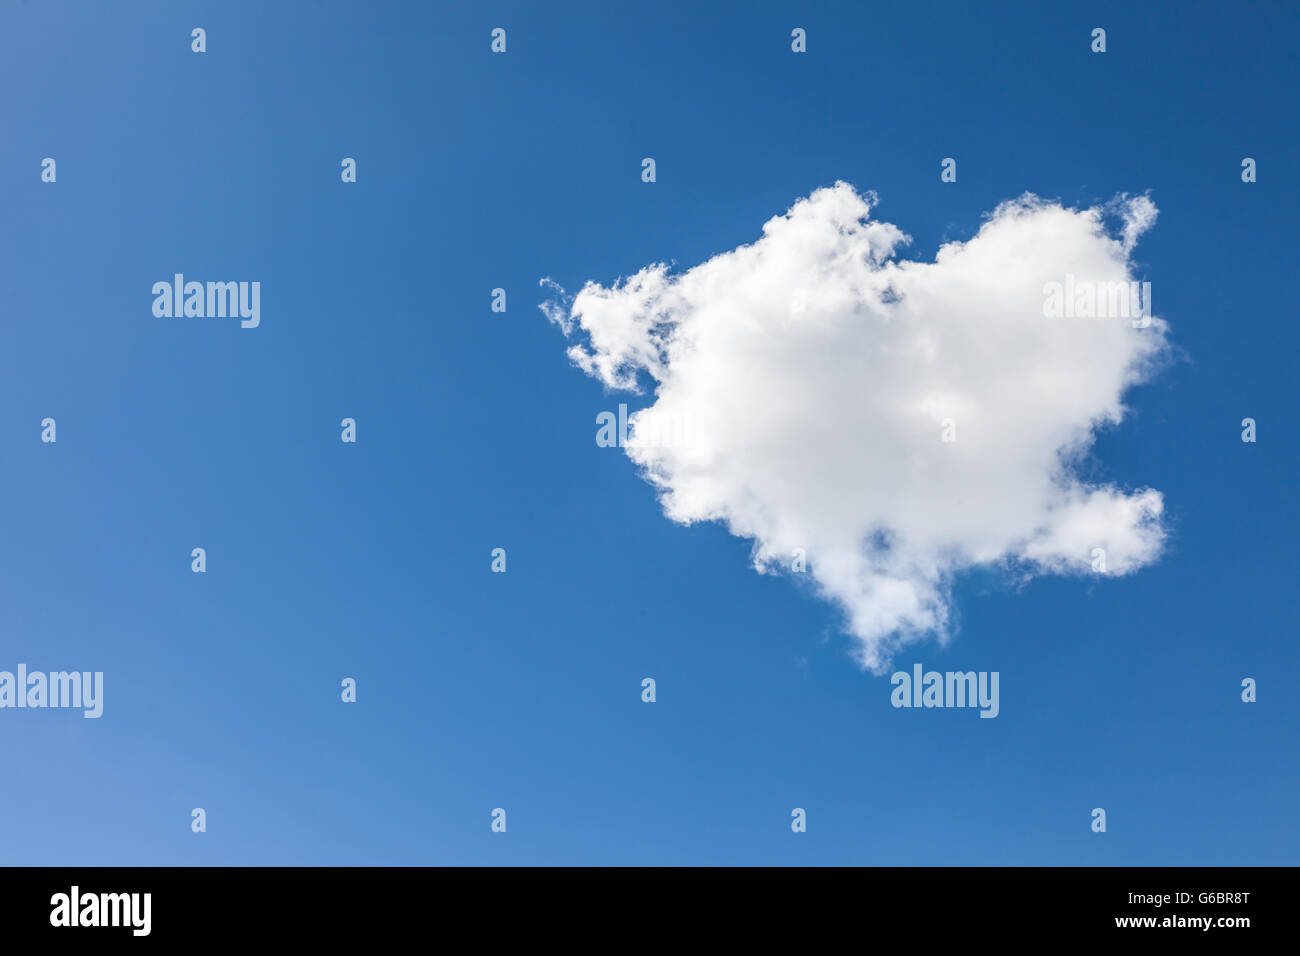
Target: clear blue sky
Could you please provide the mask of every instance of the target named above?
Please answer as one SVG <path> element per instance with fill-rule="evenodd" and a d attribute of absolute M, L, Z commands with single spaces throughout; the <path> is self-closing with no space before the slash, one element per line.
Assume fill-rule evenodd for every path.
<path fill-rule="evenodd" d="M 104 670 L 105 714 L 0 710 L 0 862 L 28 864 L 1295 864 L 1300 845 L 1295 590 L 1296 500 L 1296 8 L 1290 4 L 778 4 L 366 4 L 133 2 L 6 3 L 0 13 L 4 319 L 0 324 L 0 668 Z M 1119 582 L 1046 577 L 1017 590 L 990 573 L 957 582 L 960 630 L 949 645 L 915 644 L 896 663 L 1001 672 L 1001 715 L 891 709 L 888 680 L 857 669 L 838 612 L 789 581 L 749 570 L 749 544 L 717 526 L 673 526 L 623 454 L 594 444 L 595 415 L 624 401 L 568 366 L 560 335 L 537 310 L 542 275 L 573 289 L 667 259 L 687 267 L 756 237 L 763 221 L 837 178 L 880 193 L 880 215 L 908 229 L 915 258 L 974 233 L 984 212 L 1027 189 L 1078 206 L 1150 189 L 1161 217 L 1135 253 L 1184 360 L 1128 396 L 1133 415 L 1098 439 L 1095 478 L 1162 490 L 1174 541 L 1160 563 Z M 154 318 L 150 287 L 173 276 L 261 281 L 262 325 Z M 944 156 L 959 157 L 959 183 L 939 183 Z M 343 676 L 360 683 L 355 706 L 338 700 Z M 1090 54 L 1089 32 L 1107 28 L 1108 53 Z M 207 548 L 208 573 L 190 573 L 191 548 Z M 808 833 L 790 833 L 791 808 L 807 808 Z M 491 55 L 489 32 L 507 28 L 508 53 Z M 339 182 L 343 156 L 357 158 L 358 183 Z M 808 54 L 789 52 L 793 27 L 808 30 Z M 492 548 L 508 549 L 508 573 L 489 572 Z M 640 182 L 641 157 L 656 157 L 658 183 Z M 343 417 L 358 420 L 358 444 L 338 440 Z M 492 808 L 507 808 L 508 833 L 489 832 Z M 1258 159 L 1259 182 L 1240 182 L 1244 156 Z M 57 418 L 58 444 L 40 443 L 44 417 Z M 492 288 L 508 289 L 508 312 L 489 311 Z M 1257 704 L 1238 699 L 1245 676 L 1259 681 Z M 1259 421 L 1256 445 L 1239 441 L 1245 416 Z M 658 680 L 657 703 L 640 702 L 642 677 Z M 208 832 L 191 833 L 190 808 L 207 810 Z M 1095 806 L 1109 812 L 1106 835 L 1088 829 Z M 207 53 L 189 51 L 194 26 L 207 29 Z M 39 181 L 45 156 L 58 160 L 56 184 Z"/>

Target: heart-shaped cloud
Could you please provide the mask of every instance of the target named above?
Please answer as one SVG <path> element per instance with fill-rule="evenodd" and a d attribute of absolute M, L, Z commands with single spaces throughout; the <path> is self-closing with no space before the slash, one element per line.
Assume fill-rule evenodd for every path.
<path fill-rule="evenodd" d="M 542 310 L 575 341 L 568 353 L 579 368 L 614 390 L 654 389 L 655 403 L 635 415 L 626 451 L 658 490 L 665 514 L 676 522 L 717 521 L 752 541 L 758 570 L 807 570 L 824 596 L 842 606 L 862 665 L 881 672 L 902 645 L 928 634 L 949 635 L 952 576 L 971 566 L 1001 565 L 1023 573 L 1127 573 L 1157 558 L 1164 541 L 1161 493 L 1086 484 L 1074 469 L 1099 427 L 1122 420 L 1124 391 L 1150 373 L 1166 350 L 1166 323 L 1150 314 L 1150 293 L 1132 281 L 1130 254 L 1139 235 L 1153 224 L 1157 209 L 1147 197 L 1121 197 L 1106 206 L 1075 211 L 1028 195 L 999 206 L 970 241 L 945 244 L 931 264 L 894 258 L 908 238 L 896 226 L 869 218 L 873 198 L 842 182 L 816 191 L 764 225 L 762 238 L 677 274 L 658 263 L 608 287 L 589 282 L 576 296 L 548 301 Z"/>

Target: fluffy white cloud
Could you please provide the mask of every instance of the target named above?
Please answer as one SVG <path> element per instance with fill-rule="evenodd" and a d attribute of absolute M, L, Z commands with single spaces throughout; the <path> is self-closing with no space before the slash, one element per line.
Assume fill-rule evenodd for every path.
<path fill-rule="evenodd" d="M 1107 574 L 1125 574 L 1157 558 L 1164 540 L 1161 493 L 1085 484 L 1072 469 L 1099 426 L 1122 420 L 1124 390 L 1147 375 L 1167 345 L 1164 321 L 1045 316 L 1045 289 L 1068 280 L 1074 290 L 1132 281 L 1129 258 L 1138 236 L 1155 222 L 1156 208 L 1147 197 L 1119 198 L 1105 207 L 1075 211 L 1030 195 L 999 206 L 972 240 L 944 245 L 932 263 L 896 259 L 895 250 L 909 240 L 896 226 L 869 218 L 873 198 L 842 182 L 813 193 L 764 225 L 762 238 L 675 275 L 658 263 L 608 287 L 590 282 L 575 296 L 542 305 L 573 343 L 568 353 L 578 367 L 616 391 L 654 388 L 655 403 L 635 416 L 628 453 L 658 490 L 665 514 L 675 522 L 720 521 L 734 534 L 753 539 L 755 567 L 764 571 L 789 570 L 799 548 L 822 595 L 843 607 L 862 664 L 879 672 L 902 645 L 930 634 L 948 638 L 952 576 L 974 565 L 1001 565 L 1022 573 L 1093 573 L 1095 547 L 1104 549 Z"/>

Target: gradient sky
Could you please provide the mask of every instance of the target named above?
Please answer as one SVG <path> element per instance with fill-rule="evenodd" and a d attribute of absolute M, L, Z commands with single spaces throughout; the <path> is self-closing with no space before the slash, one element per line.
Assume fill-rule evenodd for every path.
<path fill-rule="evenodd" d="M 782 4 L 368 4 L 131 2 L 9 3 L 0 10 L 4 318 L 0 327 L 0 669 L 103 670 L 106 708 L 98 721 L 67 711 L 0 710 L 0 862 L 25 864 L 1295 864 L 1300 843 L 1294 608 L 1297 332 L 1294 311 L 1297 9 L 1289 3 L 1209 4 Z M 879 214 L 914 236 L 906 255 L 928 260 L 943 241 L 972 237 L 985 212 L 1027 190 L 1077 206 L 1150 190 L 1161 218 L 1135 251 L 1181 361 L 1127 397 L 1132 416 L 1098 438 L 1090 478 L 1163 491 L 1173 542 L 1161 562 L 1124 580 L 1042 578 L 1018 588 L 991 571 L 959 579 L 955 638 L 909 646 L 896 665 L 1001 672 L 1001 714 L 890 708 L 888 680 L 857 668 L 838 612 L 792 581 L 751 571 L 748 544 L 715 525 L 673 526 L 623 454 L 594 444 L 596 414 L 625 401 L 569 366 L 563 338 L 538 310 L 543 275 L 573 289 L 667 260 L 685 268 L 757 237 L 764 221 L 837 178 L 880 194 Z M 199 280 L 260 280 L 262 324 L 153 317 L 151 285 L 177 272 Z M 944 156 L 959 158 L 958 183 L 939 182 Z M 342 677 L 358 679 L 358 703 L 339 702 Z M 339 182 L 343 156 L 358 159 L 358 183 Z M 207 548 L 208 573 L 190 573 L 191 548 Z M 789 52 L 793 27 L 808 30 L 808 54 Z M 508 573 L 489 572 L 492 548 L 508 549 Z M 808 810 L 808 833 L 790 833 L 791 808 Z M 338 440 L 343 417 L 358 420 L 358 444 Z M 507 808 L 508 833 L 489 832 L 492 808 Z M 58 419 L 58 444 L 38 440 L 45 416 Z M 656 157 L 658 182 L 640 182 L 641 157 Z M 1108 833 L 1090 832 L 1090 810 L 1107 808 Z M 1089 52 L 1095 26 L 1108 29 L 1108 53 Z M 489 311 L 492 288 L 508 289 L 508 312 Z M 58 160 L 58 183 L 39 181 L 44 156 Z M 496 26 L 508 29 L 508 53 L 488 51 Z M 192 27 L 206 28 L 208 53 L 190 52 Z M 1240 182 L 1244 156 L 1258 160 L 1259 182 Z M 207 810 L 207 833 L 190 832 L 191 807 Z M 1258 680 L 1258 703 L 1239 701 L 1245 676 Z M 644 676 L 658 680 L 657 703 L 640 702 Z M 1258 443 L 1239 441 L 1246 416 L 1258 420 Z"/>

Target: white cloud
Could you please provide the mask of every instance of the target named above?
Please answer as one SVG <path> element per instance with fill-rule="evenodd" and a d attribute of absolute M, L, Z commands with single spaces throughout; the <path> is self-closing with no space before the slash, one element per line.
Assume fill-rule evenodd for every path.
<path fill-rule="evenodd" d="M 970 566 L 1004 565 L 1023 573 L 1093 573 L 1092 549 L 1105 548 L 1108 574 L 1126 574 L 1158 557 L 1164 540 L 1160 492 L 1085 485 L 1071 467 L 1092 443 L 1095 428 L 1122 420 L 1124 390 L 1147 375 L 1165 348 L 1166 324 L 1157 317 L 1141 329 L 1125 318 L 1046 318 L 1043 305 L 1047 283 L 1131 282 L 1129 257 L 1138 236 L 1155 222 L 1156 208 L 1147 197 L 1121 198 L 1105 207 L 1075 211 L 1030 195 L 999 206 L 972 240 L 944 245 L 931 264 L 894 258 L 908 239 L 896 226 L 868 218 L 873 199 L 842 183 L 816 191 L 764 225 L 762 238 L 676 275 L 659 263 L 609 287 L 590 282 L 571 300 L 547 302 L 542 309 L 574 342 L 568 353 L 578 367 L 616 391 L 654 388 L 656 419 L 691 423 L 676 441 L 641 442 L 625 450 L 659 491 L 665 515 L 677 522 L 717 521 L 754 542 L 754 563 L 761 571 L 789 570 L 795 549 L 803 549 L 820 594 L 842 607 L 862 665 L 881 671 L 900 647 L 929 634 L 948 638 L 952 575 Z M 1107 234 L 1102 218 L 1117 211 L 1123 220 L 1118 239 Z M 956 442 L 941 441 L 945 419 L 955 423 Z"/>

